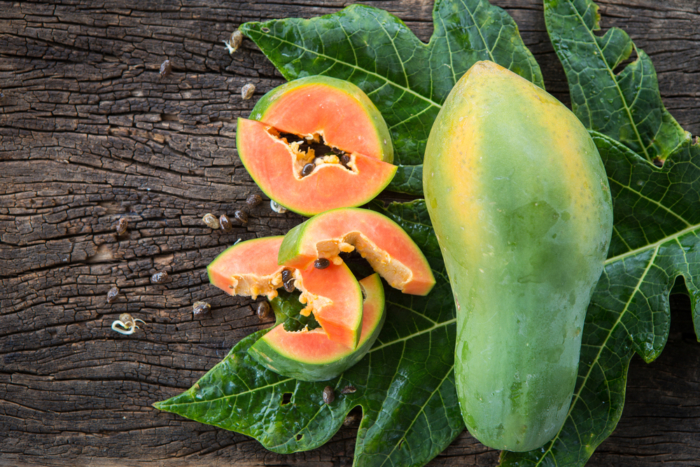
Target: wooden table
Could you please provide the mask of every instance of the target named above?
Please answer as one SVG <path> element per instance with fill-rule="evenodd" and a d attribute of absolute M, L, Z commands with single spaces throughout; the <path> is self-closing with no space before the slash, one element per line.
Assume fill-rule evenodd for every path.
<path fill-rule="evenodd" d="M 199 219 L 207 212 L 232 214 L 256 188 L 235 154 L 235 118 L 247 115 L 258 97 L 284 80 L 249 40 L 231 57 L 221 43 L 241 22 L 290 16 L 308 17 L 334 12 L 346 4 L 336 0 L 294 2 L 287 0 L 266 2 L 77 0 L 63 3 L 0 2 L 0 167 L 0 465 L 237 465 L 350 466 L 356 431 L 345 427 L 328 444 L 314 451 L 285 456 L 268 452 L 250 438 L 156 411 L 150 405 L 188 388 L 241 338 L 262 327 L 247 299 L 226 297 L 208 284 L 204 268 L 217 253 L 237 239 L 284 233 L 301 218 L 272 212 L 266 203 L 250 211 L 250 223 L 228 234 L 204 228 Z M 671 336 L 662 357 L 648 366 L 636 356 L 630 369 L 626 408 L 618 428 L 590 460 L 592 466 L 700 465 L 700 347 L 692 331 L 688 297 L 674 296 Z M 700 3 L 696 0 L 600 0 L 603 26 L 620 25 L 654 59 L 665 104 L 687 130 L 700 134 Z M 548 90 L 567 103 L 567 84 L 545 31 L 540 0 L 494 0 L 513 15 L 542 68 Z M 483 447 L 465 432 L 430 465 L 496 465 L 498 453 Z M 432 32 L 431 0 L 371 1 L 398 15 L 425 41 Z M 110 324 L 125 311 L 148 322 L 132 337 L 112 333 Z M 204 299 L 213 305 L 211 317 L 192 319 L 191 303 Z M 246 82 L 257 85 L 255 100 L 242 101 L 238 91 Z M 128 235 L 116 238 L 114 222 L 124 215 L 130 220 Z M 149 275 L 167 270 L 172 281 L 160 286 L 149 283 Z M 166 58 L 173 63 L 173 75 L 162 79 L 157 71 Z M 122 290 L 119 300 L 108 306 L 106 292 L 115 284 Z"/>

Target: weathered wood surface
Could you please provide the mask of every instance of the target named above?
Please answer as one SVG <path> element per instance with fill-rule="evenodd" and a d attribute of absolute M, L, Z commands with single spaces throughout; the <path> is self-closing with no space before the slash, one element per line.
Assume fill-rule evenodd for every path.
<path fill-rule="evenodd" d="M 205 212 L 232 214 L 256 188 L 235 155 L 235 117 L 246 116 L 256 100 L 242 101 L 238 90 L 249 81 L 257 86 L 256 98 L 283 81 L 250 40 L 231 58 L 220 43 L 241 22 L 290 16 L 308 17 L 335 11 L 346 5 L 342 1 L 222 2 L 214 0 L 175 2 L 151 0 L 75 0 L 62 3 L 0 2 L 0 188 L 0 465 L 46 464 L 55 465 L 287 465 L 336 466 L 352 464 L 355 430 L 344 428 L 326 446 L 314 451 L 286 456 L 269 453 L 250 438 L 156 411 L 151 404 L 188 388 L 241 338 L 260 327 L 248 300 L 225 297 L 207 284 L 204 267 L 222 248 L 238 239 L 280 234 L 300 221 L 298 216 L 273 214 L 266 203 L 250 211 L 250 224 L 226 234 L 204 228 L 199 220 Z M 626 408 L 616 432 L 597 451 L 589 465 L 700 465 L 700 346 L 693 335 L 687 298 L 675 298 L 671 338 L 660 359 L 648 366 L 635 357 L 630 372 Z M 700 134 L 700 4 L 695 0 L 601 0 L 604 27 L 620 25 L 654 58 L 665 104 L 687 130 Z M 495 0 L 515 17 L 524 38 L 542 66 L 549 91 L 568 102 L 565 79 L 545 32 L 540 0 Z M 497 455 L 464 433 L 430 465 L 496 465 Z M 424 40 L 432 33 L 431 0 L 371 1 L 399 16 Z M 125 310 L 149 323 L 129 338 L 112 332 L 109 325 Z M 212 316 L 193 320 L 191 303 L 204 298 L 214 306 Z M 124 215 L 131 221 L 128 235 L 115 237 L 115 221 Z M 164 285 L 149 284 L 149 275 L 166 270 L 173 280 Z M 106 305 L 106 292 L 116 284 L 123 294 L 114 305 Z M 157 69 L 166 58 L 173 62 L 173 75 L 160 79 Z"/>

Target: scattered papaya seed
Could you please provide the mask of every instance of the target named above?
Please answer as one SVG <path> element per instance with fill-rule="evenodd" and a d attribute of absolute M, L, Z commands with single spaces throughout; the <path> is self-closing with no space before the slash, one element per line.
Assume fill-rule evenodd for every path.
<path fill-rule="evenodd" d="M 314 261 L 314 267 L 317 269 L 325 269 L 330 266 L 330 262 L 328 259 L 324 258 L 318 258 L 318 259 Z"/>
<path fill-rule="evenodd" d="M 254 207 L 258 205 L 262 202 L 262 198 L 260 195 L 256 194 L 250 194 L 246 200 L 246 202 L 249 206 Z"/>
<path fill-rule="evenodd" d="M 151 276 L 150 281 L 155 284 L 159 284 L 164 283 L 167 279 L 169 274 L 165 271 L 161 271 L 156 273 Z"/>
<path fill-rule="evenodd" d="M 260 301 L 257 307 L 257 315 L 260 321 L 264 321 L 268 319 L 270 317 L 270 313 L 271 309 L 270 306 L 267 301 Z"/>
<path fill-rule="evenodd" d="M 172 66 L 170 60 L 166 60 L 161 64 L 160 69 L 160 78 L 164 78 L 170 75 L 172 71 Z"/>
<path fill-rule="evenodd" d="M 351 394 L 356 392 L 358 390 L 353 386 L 350 385 L 345 387 L 341 390 L 341 394 L 345 395 L 346 394 Z"/>
<path fill-rule="evenodd" d="M 246 212 L 241 210 L 237 210 L 234 214 L 234 217 L 244 225 L 248 224 L 248 216 Z"/>
<path fill-rule="evenodd" d="M 213 214 L 209 213 L 208 213 L 203 216 L 202 221 L 210 228 L 215 230 L 220 228 L 219 222 Z"/>
<path fill-rule="evenodd" d="M 323 391 L 323 399 L 324 403 L 329 404 L 331 404 L 335 399 L 335 394 L 333 388 L 329 386 L 326 386 Z"/>
<path fill-rule="evenodd" d="M 138 319 L 134 319 L 129 313 L 124 313 L 120 315 L 119 319 L 113 322 L 111 327 L 114 331 L 125 335 L 129 335 L 134 333 L 136 329 L 140 329 L 139 328 L 136 323 L 137 321 L 146 324 L 143 320 Z"/>
<path fill-rule="evenodd" d="M 229 53 L 232 54 L 240 47 L 243 37 L 242 33 L 238 30 L 234 30 L 229 41 L 224 40 L 222 41 L 225 45 Z"/>
<path fill-rule="evenodd" d="M 117 298 L 119 294 L 119 290 L 116 286 L 111 288 L 108 292 L 107 297 L 107 302 L 109 303 L 113 303 Z"/>
<path fill-rule="evenodd" d="M 341 163 L 343 166 L 347 167 L 351 160 L 350 156 L 346 154 L 343 154 L 340 159 Z"/>
<path fill-rule="evenodd" d="M 205 314 L 209 312 L 211 308 L 210 304 L 207 303 L 202 301 L 198 301 L 193 304 L 193 312 L 194 316 L 200 316 Z"/>
<path fill-rule="evenodd" d="M 254 94 L 255 90 L 255 85 L 251 83 L 249 83 L 242 87 L 241 91 L 241 95 L 243 100 L 247 100 L 251 98 Z"/>
<path fill-rule="evenodd" d="M 271 200 L 270 203 L 271 209 L 275 212 L 282 214 L 287 212 L 287 209 L 277 203 L 273 200 Z"/>
<path fill-rule="evenodd" d="M 128 228 L 128 221 L 127 219 L 122 217 L 119 220 L 116 227 L 116 232 L 118 236 L 121 236 L 125 234 Z"/>
<path fill-rule="evenodd" d="M 233 228 L 232 224 L 230 220 L 226 214 L 222 214 L 219 218 L 219 222 L 220 226 L 223 231 L 228 232 L 232 230 Z"/>

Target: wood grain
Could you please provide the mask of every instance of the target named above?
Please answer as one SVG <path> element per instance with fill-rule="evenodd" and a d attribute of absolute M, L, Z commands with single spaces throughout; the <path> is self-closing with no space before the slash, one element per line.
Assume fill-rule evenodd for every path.
<path fill-rule="evenodd" d="M 300 221 L 298 215 L 273 213 L 266 203 L 249 210 L 244 198 L 258 191 L 237 158 L 234 139 L 236 117 L 247 115 L 258 97 L 284 81 L 251 42 L 245 39 L 241 50 L 231 57 L 220 42 L 241 22 L 293 16 L 308 17 L 337 11 L 347 4 L 335 0 L 237 2 L 195 0 L 185 2 L 78 0 L 40 3 L 0 1 L 0 217 L 0 465 L 239 465 L 351 466 L 356 430 L 345 428 L 319 450 L 285 456 L 267 452 L 255 440 L 154 410 L 151 404 L 187 389 L 240 339 L 261 327 L 249 300 L 226 297 L 207 284 L 204 266 L 234 240 L 281 234 Z M 672 333 L 662 357 L 648 366 L 636 357 L 632 364 L 624 415 L 614 435 L 601 446 L 589 463 L 593 466 L 697 465 L 700 458 L 700 347 L 693 334 L 687 297 L 673 296 Z M 700 8 L 695 0 L 601 0 L 603 27 L 621 26 L 655 61 L 665 105 L 687 130 L 700 134 Z M 548 90 L 567 103 L 567 82 L 546 35 L 540 0 L 495 0 L 515 17 L 525 41 L 541 63 Z M 431 466 L 495 466 L 498 454 L 483 447 L 465 432 Z M 396 0 L 367 2 L 399 16 L 425 41 L 432 32 L 430 0 Z M 247 208 L 251 221 L 227 234 L 204 227 L 200 220 L 206 212 L 229 214 Z M 116 335 L 109 326 L 124 311 L 148 323 L 133 336 Z M 212 315 L 194 319 L 190 305 L 200 299 L 212 304 Z M 238 93 L 246 82 L 257 85 L 256 98 L 244 102 Z M 158 271 L 168 271 L 169 282 L 153 286 L 148 277 Z M 114 226 L 121 216 L 129 219 L 128 234 L 117 237 Z M 116 285 L 122 293 L 113 305 L 106 304 L 107 290 Z M 174 72 L 166 78 L 159 75 L 160 64 L 169 58 Z"/>

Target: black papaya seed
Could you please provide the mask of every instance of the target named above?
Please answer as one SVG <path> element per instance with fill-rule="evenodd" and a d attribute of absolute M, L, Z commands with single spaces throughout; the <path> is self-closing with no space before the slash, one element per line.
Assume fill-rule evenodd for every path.
<path fill-rule="evenodd" d="M 329 404 L 330 404 L 334 401 L 335 397 L 334 391 L 332 387 L 328 386 L 326 386 L 323 391 L 323 399 L 324 403 Z"/>
<path fill-rule="evenodd" d="M 234 212 L 234 217 L 243 224 L 247 224 L 248 222 L 248 216 L 246 212 L 244 211 L 238 210 Z"/>
<path fill-rule="evenodd" d="M 246 202 L 249 206 L 253 207 L 257 206 L 262 202 L 262 198 L 260 195 L 256 194 L 252 194 L 247 197 Z"/>
<path fill-rule="evenodd" d="M 315 167 L 315 164 L 313 163 L 307 163 L 303 168 L 301 172 L 301 175 L 305 177 L 306 176 L 310 175 L 313 171 Z"/>
<path fill-rule="evenodd" d="M 108 291 L 107 298 L 107 302 L 109 303 L 113 303 L 117 298 L 119 294 L 119 290 L 117 287 L 113 287 Z"/>
<path fill-rule="evenodd" d="M 270 310 L 271 312 L 270 306 L 267 301 L 263 301 L 258 304 L 257 309 L 257 315 L 260 320 L 260 321 L 264 321 L 268 319 L 270 316 Z"/>
<path fill-rule="evenodd" d="M 150 281 L 155 284 L 159 284 L 163 283 L 167 280 L 168 276 L 168 272 L 162 271 L 157 273 L 156 273 L 151 276 Z"/>
<path fill-rule="evenodd" d="M 193 314 L 196 316 L 200 316 L 205 314 L 209 312 L 211 308 L 210 304 L 207 303 L 202 301 L 198 301 L 193 304 Z"/>
<path fill-rule="evenodd" d="M 126 218 L 120 218 L 117 224 L 116 229 L 117 235 L 120 236 L 124 235 L 126 233 L 128 226 L 128 222 Z"/>
<path fill-rule="evenodd" d="M 233 228 L 232 224 L 230 220 L 226 214 L 222 214 L 219 219 L 219 223 L 222 230 L 226 232 L 230 232 Z"/>
<path fill-rule="evenodd" d="M 295 283 L 294 279 L 289 279 L 288 281 L 284 282 L 284 290 L 290 293 L 294 291 L 295 289 Z"/>
<path fill-rule="evenodd" d="M 292 276 L 292 271 L 291 271 L 288 269 L 284 269 L 281 274 L 282 274 L 282 280 L 285 284 Z"/>
<path fill-rule="evenodd" d="M 330 266 L 330 262 L 328 259 L 324 258 L 320 258 L 316 260 L 315 259 L 314 266 L 316 269 L 324 269 Z"/>
<path fill-rule="evenodd" d="M 170 75 L 172 71 L 172 66 L 170 60 L 166 60 L 161 64 L 160 69 L 160 75 L 162 78 L 166 77 Z"/>

